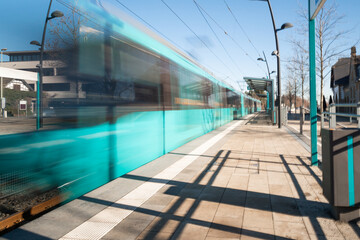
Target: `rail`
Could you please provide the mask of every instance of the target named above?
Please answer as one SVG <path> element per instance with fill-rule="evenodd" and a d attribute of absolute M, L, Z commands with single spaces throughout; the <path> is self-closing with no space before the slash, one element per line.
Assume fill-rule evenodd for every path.
<path fill-rule="evenodd" d="M 357 118 L 358 128 L 360 128 L 360 102 L 356 103 L 350 104 L 331 104 L 330 107 L 330 112 L 324 112 L 321 114 L 322 120 L 322 128 L 324 127 L 323 124 L 323 119 L 327 116 L 329 119 L 329 128 L 331 129 L 335 129 L 337 124 L 339 125 L 341 125 L 336 122 L 336 117 L 338 116 L 349 117 L 350 119 L 351 124 L 352 122 L 352 118 Z M 336 109 L 337 107 L 341 107 L 356 108 L 356 110 L 357 114 L 345 113 L 336 112 Z"/>
<path fill-rule="evenodd" d="M 325 119 L 329 121 L 330 123 L 330 118 L 329 116 L 325 116 L 325 114 L 321 114 L 317 113 L 316 115 L 321 118 L 321 126 L 323 129 L 324 125 Z M 303 117 L 304 112 L 303 111 L 301 112 L 300 127 L 300 134 L 304 133 L 303 132 L 304 116 Z M 301 110 L 304 110 L 309 113 L 310 113 L 310 109 L 305 107 L 300 107 Z M 346 128 L 348 127 L 340 123 L 335 123 L 335 124 L 340 126 L 344 128 Z"/>

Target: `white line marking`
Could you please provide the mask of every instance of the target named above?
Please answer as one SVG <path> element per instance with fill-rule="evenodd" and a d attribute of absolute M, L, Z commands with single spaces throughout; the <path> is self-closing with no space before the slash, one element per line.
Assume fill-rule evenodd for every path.
<path fill-rule="evenodd" d="M 61 240 L 78 239 L 85 240 L 89 239 L 94 240 L 100 239 L 105 235 L 124 219 L 131 214 L 135 210 L 122 209 L 117 206 L 119 204 L 128 205 L 135 209 L 143 204 L 167 183 L 189 165 L 202 154 L 226 135 L 246 120 L 240 120 L 240 121 L 230 126 L 225 130 L 210 139 L 195 149 L 186 156 L 183 157 L 173 164 L 155 176 L 153 178 L 166 180 L 162 183 L 158 183 L 147 181 L 117 201 L 112 205 L 106 208 L 59 239 Z"/>

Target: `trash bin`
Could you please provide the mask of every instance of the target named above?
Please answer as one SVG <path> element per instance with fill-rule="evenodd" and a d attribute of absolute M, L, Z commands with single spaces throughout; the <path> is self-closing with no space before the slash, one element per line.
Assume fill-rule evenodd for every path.
<path fill-rule="evenodd" d="M 323 129 L 321 130 L 322 142 L 322 160 L 323 182 L 323 191 L 324 195 L 332 206 L 333 214 L 336 219 L 347 222 L 360 217 L 360 129 Z"/>

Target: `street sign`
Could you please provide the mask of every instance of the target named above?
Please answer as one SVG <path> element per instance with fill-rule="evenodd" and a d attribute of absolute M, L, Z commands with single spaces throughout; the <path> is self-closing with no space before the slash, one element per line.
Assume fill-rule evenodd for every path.
<path fill-rule="evenodd" d="M 27 106 L 26 108 L 27 104 L 27 101 L 21 100 L 20 101 L 20 110 L 27 110 Z"/>
<path fill-rule="evenodd" d="M 315 19 L 318 13 L 323 6 L 326 1 L 327 0 L 309 0 L 310 2 L 309 6 L 310 8 L 310 20 L 311 20 Z"/>

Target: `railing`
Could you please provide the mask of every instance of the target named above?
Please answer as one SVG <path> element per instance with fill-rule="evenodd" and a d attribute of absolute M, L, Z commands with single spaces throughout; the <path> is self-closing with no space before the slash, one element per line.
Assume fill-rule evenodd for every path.
<path fill-rule="evenodd" d="M 304 115 L 306 111 L 307 112 L 310 113 L 310 109 L 309 109 L 305 107 L 300 107 L 301 112 L 300 113 L 300 134 L 303 134 L 303 126 L 305 119 Z M 321 126 L 323 129 L 324 125 L 325 119 L 329 121 L 331 121 L 330 120 L 329 116 L 325 116 L 325 113 L 327 112 L 325 112 L 322 114 L 317 113 L 317 116 L 321 118 Z M 335 122 L 335 125 L 338 125 L 344 128 L 346 128 L 346 126 L 342 124 L 338 123 Z"/>
<path fill-rule="evenodd" d="M 335 129 L 337 124 L 340 125 L 341 125 L 336 122 L 336 117 L 339 116 L 348 117 L 350 118 L 350 122 L 352 123 L 352 119 L 353 117 L 357 118 L 358 128 L 360 128 L 360 101 L 359 103 L 349 104 L 331 104 L 330 107 L 330 112 L 324 112 L 321 114 L 322 122 L 322 128 L 324 127 L 323 120 L 324 118 L 328 117 L 329 121 L 329 128 L 331 129 Z M 343 107 L 356 108 L 357 110 L 357 114 L 343 113 L 336 112 L 336 107 Z M 346 126 L 342 125 L 343 127 L 347 127 Z"/>

